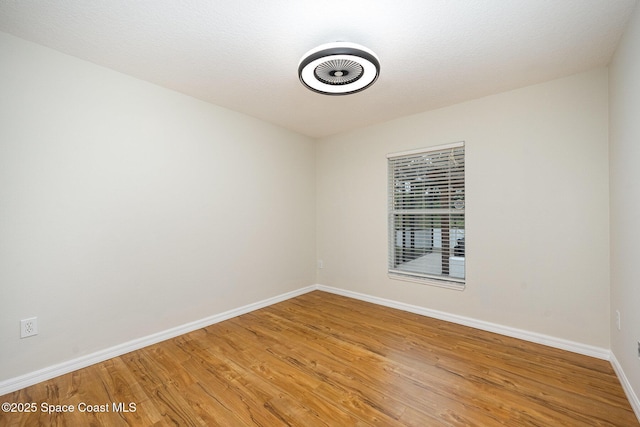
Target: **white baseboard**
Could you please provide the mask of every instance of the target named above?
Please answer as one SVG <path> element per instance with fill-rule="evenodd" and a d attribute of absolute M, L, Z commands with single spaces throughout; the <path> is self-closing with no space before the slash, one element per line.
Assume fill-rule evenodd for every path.
<path fill-rule="evenodd" d="M 524 340 L 605 360 L 609 360 L 611 352 L 607 349 L 588 345 L 547 335 L 515 328 L 471 318 L 448 313 L 413 305 L 336 288 L 320 285 L 315 285 L 318 290 L 324 291 L 372 303 L 434 318 L 499 334 Z"/>
<path fill-rule="evenodd" d="M 74 359 L 0 382 L 0 396 L 7 394 L 38 383 L 130 352 L 190 332 L 203 328 L 207 326 L 281 302 L 314 290 L 317 286 L 309 286 L 228 311 L 153 334 L 102 350 Z"/>
<path fill-rule="evenodd" d="M 614 353 L 612 351 L 610 359 L 614 370 L 620 381 L 634 412 L 640 422 L 640 399 L 634 390 L 625 374 Z"/>

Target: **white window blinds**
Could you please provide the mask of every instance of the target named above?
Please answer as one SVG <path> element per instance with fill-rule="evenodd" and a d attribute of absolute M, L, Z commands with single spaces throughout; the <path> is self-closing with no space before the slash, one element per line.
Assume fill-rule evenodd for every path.
<path fill-rule="evenodd" d="M 389 250 L 388 269 L 390 274 L 429 281 L 433 280 L 459 287 L 464 285 L 465 271 L 465 155 L 464 142 L 432 148 L 388 155 L 389 215 Z"/>

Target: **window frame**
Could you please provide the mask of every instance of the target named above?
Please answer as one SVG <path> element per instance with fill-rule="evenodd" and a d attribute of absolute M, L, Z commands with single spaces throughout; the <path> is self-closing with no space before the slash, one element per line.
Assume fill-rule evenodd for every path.
<path fill-rule="evenodd" d="M 466 286 L 467 275 L 466 262 L 466 168 L 466 149 L 464 141 L 387 154 L 388 176 L 387 180 L 388 190 L 388 261 L 387 270 L 389 278 L 394 279 L 459 290 L 464 290 Z M 427 273 L 425 268 L 421 271 L 409 271 L 396 268 L 398 255 L 397 246 L 398 232 L 403 233 L 396 225 L 402 222 L 405 215 L 413 216 L 424 224 L 431 224 L 431 242 L 434 246 L 435 219 L 440 215 L 444 215 L 450 225 L 453 217 L 464 222 L 463 235 L 465 244 L 463 262 L 463 277 Z M 429 154 L 437 154 L 449 150 L 459 156 L 461 150 L 463 162 L 462 167 L 462 180 L 459 175 L 454 179 L 450 169 L 447 180 L 446 201 L 447 207 L 416 209 L 418 202 L 410 202 L 409 207 L 415 209 L 417 213 L 409 214 L 410 210 L 406 209 L 395 209 L 402 203 L 397 189 L 408 183 L 398 183 L 396 173 L 401 166 L 401 162 Z M 462 209 L 459 202 L 454 206 L 455 199 L 452 195 L 451 187 L 459 190 L 460 182 L 462 183 L 461 195 Z M 448 227 L 447 239 L 449 246 L 447 253 L 450 262 L 455 253 L 455 247 L 451 246 L 450 234 L 453 227 Z M 439 229 L 442 243 L 443 227 Z M 412 254 L 412 256 L 420 257 L 420 255 Z M 425 165 L 424 173 L 428 172 Z M 426 182 L 430 184 L 436 180 Z"/>

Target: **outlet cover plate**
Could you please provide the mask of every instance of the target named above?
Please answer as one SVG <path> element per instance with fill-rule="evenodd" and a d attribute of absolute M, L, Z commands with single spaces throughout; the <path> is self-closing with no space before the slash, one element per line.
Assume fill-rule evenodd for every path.
<path fill-rule="evenodd" d="M 24 338 L 36 335 L 38 334 L 38 328 L 37 317 L 31 317 L 33 318 L 23 319 L 20 321 L 21 327 L 21 333 L 19 337 Z"/>

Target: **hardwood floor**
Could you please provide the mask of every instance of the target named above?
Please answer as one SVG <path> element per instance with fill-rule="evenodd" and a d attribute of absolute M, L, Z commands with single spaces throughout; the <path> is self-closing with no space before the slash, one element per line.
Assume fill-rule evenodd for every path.
<path fill-rule="evenodd" d="M 1 397 L 0 402 L 27 403 L 37 407 L 34 413 L 0 413 L 1 426 L 157 425 L 286 426 L 497 426 L 639 426 L 638 422 L 611 367 L 608 362 L 322 292 L 316 291 L 107 361 Z M 49 405 L 73 405 L 74 412 L 43 412 Z"/>

